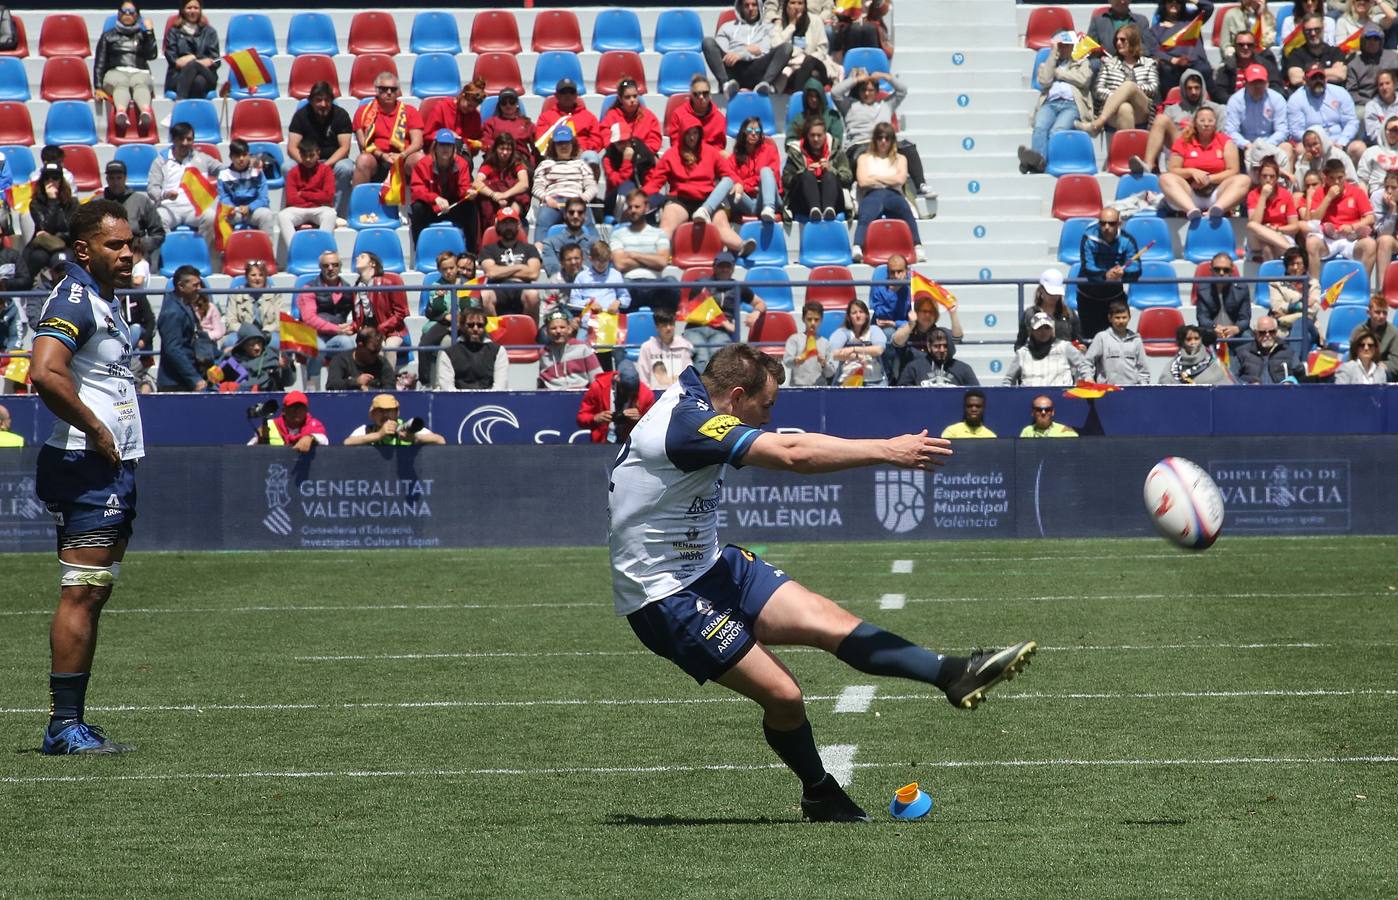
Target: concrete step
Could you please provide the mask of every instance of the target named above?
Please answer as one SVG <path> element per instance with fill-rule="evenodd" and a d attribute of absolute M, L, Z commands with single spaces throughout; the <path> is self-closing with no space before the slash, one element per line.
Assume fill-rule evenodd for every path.
<path fill-rule="evenodd" d="M 959 173 L 951 174 L 940 167 L 927 167 L 927 180 L 934 190 L 938 191 L 943 202 L 952 198 L 998 202 L 1004 199 L 1033 196 L 1041 199 L 1045 196 L 1051 196 L 1053 188 L 1049 176 L 1025 176 L 1017 173 L 1017 157 L 1013 167 L 1007 170 L 995 171 L 988 166 L 982 171 L 968 175 Z M 944 161 L 939 159 L 938 166 Z"/>
<path fill-rule="evenodd" d="M 954 126 L 962 134 L 975 134 L 983 131 L 1014 130 L 1023 136 L 1026 143 L 1031 130 L 1030 109 L 1009 111 L 970 107 L 953 113 L 939 112 L 935 110 L 903 107 L 900 111 L 900 133 L 909 139 L 912 132 L 931 133 Z"/>
<path fill-rule="evenodd" d="M 957 67 L 946 61 L 938 63 L 928 59 L 905 66 L 900 64 L 895 74 L 901 79 L 907 79 L 907 84 L 962 83 L 974 84 L 977 89 L 1029 89 L 1031 74 L 1032 57 L 1027 59 L 1022 67 L 1004 67 L 975 69 L 965 66 Z M 903 108 L 913 101 L 912 90 Z"/>
<path fill-rule="evenodd" d="M 991 153 L 975 148 L 975 152 L 965 151 L 955 154 L 931 154 L 923 153 L 924 167 L 927 172 L 934 172 L 939 176 L 957 176 L 966 177 L 973 176 L 979 179 L 987 175 L 1018 175 L 1018 160 L 1014 151 Z"/>
<path fill-rule="evenodd" d="M 972 217 L 991 212 L 1002 218 L 1042 218 L 1043 200 L 1041 196 L 1035 195 L 991 199 L 973 195 L 965 195 L 963 189 L 961 197 L 942 194 L 937 202 L 938 217 Z"/>
<path fill-rule="evenodd" d="M 995 130 L 970 128 L 950 130 L 944 128 L 933 130 L 922 130 L 910 128 L 899 134 L 915 144 L 924 158 L 933 158 L 966 154 L 979 155 L 983 154 L 1006 155 L 1015 158 L 1013 171 L 1018 172 L 1017 148 L 1030 142 L 1031 135 L 1029 127 L 1021 129 L 1004 129 L 1002 121 L 1001 128 Z"/>
<path fill-rule="evenodd" d="M 1023 86 L 1005 88 L 983 89 L 969 83 L 959 88 L 916 91 L 916 101 L 908 101 L 909 112 L 929 111 L 943 114 L 958 113 L 966 110 L 977 111 L 997 111 L 1009 113 L 1022 112 L 1026 117 L 1032 109 L 1035 98 L 1035 93 Z M 949 80 L 942 80 L 937 87 L 948 84 Z M 910 88 L 910 97 L 915 96 Z"/>
<path fill-rule="evenodd" d="M 919 231 L 924 240 L 947 241 L 973 241 L 983 245 L 1011 242 L 1020 244 L 1020 252 L 1040 246 L 1046 251 L 1056 245 L 1062 225 L 1056 220 L 1040 216 L 1012 218 L 986 215 L 999 210 L 990 204 L 982 204 L 982 215 L 960 216 L 954 217 L 939 215 L 936 219 L 919 221 Z"/>

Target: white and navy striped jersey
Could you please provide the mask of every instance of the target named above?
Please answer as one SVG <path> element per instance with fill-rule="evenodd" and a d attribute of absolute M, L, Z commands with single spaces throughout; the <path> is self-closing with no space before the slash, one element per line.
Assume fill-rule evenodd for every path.
<path fill-rule="evenodd" d="M 618 615 L 626 615 L 684 588 L 704 574 L 720 556 L 717 510 L 726 466 L 739 467 L 760 430 L 744 424 L 734 416 L 714 412 L 706 390 L 695 369 L 690 366 L 657 401 L 636 426 L 615 461 L 609 485 L 609 535 L 615 605 Z"/>
<path fill-rule="evenodd" d="M 97 285 L 86 271 L 68 262 L 65 276 L 46 299 L 35 330 L 36 339 L 47 336 L 59 340 L 73 352 L 70 368 L 80 399 L 111 432 L 117 449 L 124 461 L 144 457 L 142 430 L 132 365 L 132 344 L 130 330 L 115 308 L 115 303 L 103 298 Z M 87 450 L 87 435 L 59 418 L 46 445 L 67 450 Z"/>

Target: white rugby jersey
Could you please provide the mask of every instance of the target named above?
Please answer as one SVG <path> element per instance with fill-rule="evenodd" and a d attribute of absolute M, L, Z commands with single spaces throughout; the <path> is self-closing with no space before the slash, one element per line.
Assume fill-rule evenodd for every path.
<path fill-rule="evenodd" d="M 636 426 L 615 460 L 609 486 L 609 537 L 616 613 L 624 616 L 684 588 L 705 573 L 718 558 L 717 509 L 726 466 L 738 467 L 761 430 L 742 424 L 738 418 L 713 412 L 706 389 L 692 366 L 657 401 Z"/>
<path fill-rule="evenodd" d="M 144 457 L 143 437 L 132 365 L 132 342 L 129 328 L 112 304 L 101 296 L 99 289 L 86 270 L 67 262 L 65 276 L 54 288 L 45 302 L 35 329 L 35 338 L 46 336 L 58 339 L 73 352 L 70 370 L 78 389 L 79 398 L 111 432 L 117 449 L 124 461 Z M 67 450 L 87 449 L 86 434 L 59 418 L 46 445 Z"/>

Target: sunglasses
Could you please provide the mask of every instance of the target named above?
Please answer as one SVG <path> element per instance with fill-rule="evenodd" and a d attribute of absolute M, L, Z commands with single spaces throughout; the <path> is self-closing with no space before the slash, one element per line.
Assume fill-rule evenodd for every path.
<path fill-rule="evenodd" d="M 377 89 L 378 92 L 391 93 L 400 93 L 400 87 L 395 85 L 396 86 L 379 86 Z"/>
<path fill-rule="evenodd" d="M 691 94 L 692 97 L 697 99 L 702 98 L 709 98 L 711 95 L 711 91 L 692 91 Z"/>
<path fill-rule="evenodd" d="M 1274 334 L 1278 333 L 1277 329 L 1256 329 L 1256 334 L 1261 335 Z"/>
<path fill-rule="evenodd" d="M 1032 407 L 1034 413 L 1049 413 L 1054 411 L 1054 407 Z"/>
<path fill-rule="evenodd" d="M 1120 225 L 1119 220 L 1100 220 L 1099 218 L 1098 222 L 1099 226 L 1110 226 L 1115 227 Z"/>
<path fill-rule="evenodd" d="M 1357 349 L 1377 349 L 1377 344 L 1370 342 L 1365 342 L 1357 345 Z"/>
<path fill-rule="evenodd" d="M 486 329 L 486 323 L 477 321 L 475 322 L 466 322 L 463 327 L 467 329 Z"/>
<path fill-rule="evenodd" d="M 1231 274 L 1233 270 L 1231 267 L 1213 267 L 1212 272 L 1216 274 Z"/>
<path fill-rule="evenodd" d="M 498 105 L 517 105 L 519 101 L 517 98 L 502 98 L 498 101 Z"/>
<path fill-rule="evenodd" d="M 745 134 L 762 134 L 762 129 L 757 126 L 751 126 L 744 129 Z"/>
<path fill-rule="evenodd" d="M 1302 30 L 1304 34 L 1318 34 L 1323 33 L 1323 28 L 1306 28 Z"/>

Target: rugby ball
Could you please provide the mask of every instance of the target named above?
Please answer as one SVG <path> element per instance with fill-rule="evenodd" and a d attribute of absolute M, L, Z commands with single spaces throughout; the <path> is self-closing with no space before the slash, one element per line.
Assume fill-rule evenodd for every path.
<path fill-rule="evenodd" d="M 1178 457 L 1165 457 L 1150 470 L 1144 485 L 1144 499 L 1148 512 L 1157 528 L 1166 539 L 1185 549 L 1202 550 L 1212 545 L 1221 531 L 1225 515 L 1222 494 L 1209 474 L 1191 461 Z"/>

